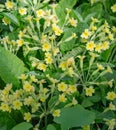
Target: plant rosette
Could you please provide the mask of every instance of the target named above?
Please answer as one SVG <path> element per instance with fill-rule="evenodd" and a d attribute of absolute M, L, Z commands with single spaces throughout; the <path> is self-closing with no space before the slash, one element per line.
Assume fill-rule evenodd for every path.
<path fill-rule="evenodd" d="M 31 129 L 36 130 L 47 130 L 51 129 L 56 130 L 69 130 L 77 129 L 82 130 L 103 129 L 114 130 L 116 127 L 116 86 L 115 77 L 116 73 L 115 59 L 111 63 L 112 54 L 116 45 L 116 27 L 108 21 L 105 17 L 99 16 L 99 12 L 95 14 L 90 14 L 94 7 L 96 9 L 103 4 L 96 1 L 91 1 L 85 6 L 91 6 L 91 11 L 88 7 L 88 16 L 85 11 L 83 14 L 80 10 L 86 5 L 82 3 L 76 10 L 74 6 L 79 2 L 75 0 L 72 2 L 69 0 L 62 0 L 59 2 L 50 2 L 50 0 L 40 1 L 42 0 L 31 0 L 33 1 L 25 0 L 24 1 L 18 0 L 14 1 L 7 1 L 3 4 L 0 4 L 0 17 L 2 29 L 0 35 L 1 42 L 0 53 L 1 64 L 0 67 L 0 78 L 2 85 L 0 92 L 0 112 L 2 116 L 7 116 L 9 121 L 11 120 L 11 124 L 6 121 L 2 122 L 0 119 L 0 124 L 2 123 L 2 128 L 15 130 L 16 129 L 27 130 Z M 116 12 L 115 4 L 111 6 L 110 11 L 112 15 Z M 83 17 L 86 14 L 85 20 Z M 7 113 L 7 115 L 3 114 Z"/>

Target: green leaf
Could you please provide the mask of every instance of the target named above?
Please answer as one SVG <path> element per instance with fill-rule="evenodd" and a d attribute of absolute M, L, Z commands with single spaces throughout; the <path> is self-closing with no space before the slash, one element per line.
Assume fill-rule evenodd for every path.
<path fill-rule="evenodd" d="M 2 47 L 0 47 L 0 76 L 5 83 L 11 83 L 16 86 L 20 85 L 19 84 L 19 80 L 18 77 L 27 70 L 24 66 L 24 64 L 18 57 L 14 55 L 10 52 L 7 50 L 6 50 Z"/>
<path fill-rule="evenodd" d="M 93 17 L 100 18 L 100 16 L 101 16 L 103 11 L 103 7 L 101 3 L 99 3 L 94 6 L 90 8 L 87 8 L 87 10 L 83 12 L 82 16 L 84 16 L 82 17 L 86 19 L 85 20 L 86 22 L 92 19 L 90 18 Z"/>
<path fill-rule="evenodd" d="M 79 22 L 77 27 L 76 28 L 77 31 L 76 32 L 80 34 L 86 29 L 89 28 L 88 24 L 85 22 Z"/>
<path fill-rule="evenodd" d="M 96 118 L 98 119 L 102 119 L 107 118 L 105 119 L 110 119 L 115 117 L 115 115 L 113 111 L 105 111 L 107 112 L 103 112 L 99 114 L 98 114 Z"/>
<path fill-rule="evenodd" d="M 71 15 L 72 13 L 79 22 L 83 22 L 83 18 L 79 12 L 77 11 L 79 10 L 72 10 Z"/>
<path fill-rule="evenodd" d="M 28 130 L 33 127 L 32 124 L 25 122 L 23 122 L 13 127 L 11 130 Z"/>
<path fill-rule="evenodd" d="M 4 112 L 0 112 L 0 130 L 8 130 L 9 129 L 10 130 L 16 123 L 12 117 L 11 117 L 9 113 Z"/>
<path fill-rule="evenodd" d="M 82 105 L 84 108 L 92 106 L 93 104 L 89 99 L 85 99 L 82 103 Z"/>
<path fill-rule="evenodd" d="M 61 60 L 65 60 L 71 57 L 75 57 L 76 56 L 82 52 L 83 52 L 83 48 L 81 47 L 77 47 L 75 48 L 70 51 L 69 51 L 63 56 Z"/>
<path fill-rule="evenodd" d="M 61 124 L 61 126 L 62 130 L 68 130 L 69 128 L 76 127 L 80 127 L 85 125 L 89 125 L 89 124 L 93 123 L 93 122 L 95 119 L 95 113 L 92 112 L 83 108 L 82 106 L 78 104 L 79 105 L 77 105 L 73 107 L 67 108 L 63 108 L 61 109 L 61 113 L 60 117 L 55 117 L 54 120 L 56 123 Z"/>
<path fill-rule="evenodd" d="M 75 44 L 73 43 L 75 43 L 75 39 L 72 39 L 68 40 L 71 36 L 74 31 L 75 33 L 75 29 L 71 28 L 67 28 L 64 33 L 62 40 L 63 41 L 60 45 L 60 50 L 63 51 L 67 51 L 72 50 Z"/>
<path fill-rule="evenodd" d="M 46 129 L 47 130 L 56 130 L 55 126 L 51 124 L 49 124 Z"/>
<path fill-rule="evenodd" d="M 70 0 L 61 0 L 57 6 L 56 9 L 56 13 L 58 17 L 60 20 L 60 25 L 62 26 L 64 23 L 66 15 L 66 8 L 71 8 L 75 5 L 78 0 L 72 0 L 74 1 Z M 62 13 L 61 14 L 61 12 L 62 12 Z"/>
<path fill-rule="evenodd" d="M 15 25 L 19 26 L 20 25 L 19 21 L 15 15 L 10 13 L 4 13 L 6 12 L 2 13 L 4 16 L 11 20 L 11 23 L 12 21 Z"/>

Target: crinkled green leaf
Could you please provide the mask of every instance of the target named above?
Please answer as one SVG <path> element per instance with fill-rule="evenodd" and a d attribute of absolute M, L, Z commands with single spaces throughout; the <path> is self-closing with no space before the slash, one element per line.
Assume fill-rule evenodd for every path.
<path fill-rule="evenodd" d="M 23 122 L 13 127 L 11 130 L 28 130 L 33 127 L 32 124 L 31 124 L 27 122 Z"/>
<path fill-rule="evenodd" d="M 75 5 L 78 0 L 61 0 L 57 6 L 56 9 L 56 13 L 58 17 L 60 20 L 60 25 L 62 26 L 64 24 L 66 15 L 66 8 L 71 8 Z"/>
<path fill-rule="evenodd" d="M 84 108 L 92 106 L 93 104 L 89 99 L 85 99 L 84 101 L 83 99 L 82 105 Z"/>
<path fill-rule="evenodd" d="M 71 28 L 69 28 L 65 30 L 62 40 L 63 41 L 60 45 L 60 50 L 64 52 L 65 51 L 67 51 L 72 50 L 75 44 L 73 43 L 75 43 L 75 39 L 72 39 L 68 40 L 72 35 L 73 32 L 75 32 L 75 30 Z"/>
<path fill-rule="evenodd" d="M 18 77 L 27 70 L 24 66 L 24 63 L 16 56 L 7 50 L 6 50 L 2 47 L 0 47 L 0 76 L 5 83 L 11 83 L 16 86 L 20 85 L 19 84 L 19 80 Z"/>
<path fill-rule="evenodd" d="M 101 16 L 103 9 L 103 5 L 100 3 L 99 3 L 95 5 L 90 8 L 87 8 L 86 11 L 83 12 L 82 15 L 86 22 L 87 21 L 91 20 L 91 17 L 95 17 L 99 18 Z"/>
<path fill-rule="evenodd" d="M 55 126 L 51 124 L 49 124 L 46 129 L 47 130 L 56 130 Z"/>
<path fill-rule="evenodd" d="M 9 129 L 10 130 L 16 123 L 12 117 L 11 117 L 9 113 L 4 112 L 0 112 L 0 130 L 8 130 Z"/>
<path fill-rule="evenodd" d="M 63 108 L 61 109 L 61 113 L 60 117 L 55 117 L 54 120 L 56 123 L 61 124 L 61 126 L 62 130 L 68 130 L 69 128 L 76 127 L 80 127 L 85 125 L 89 125 L 89 124 L 93 123 L 93 122 L 95 119 L 95 113 L 85 109 L 80 105 L 79 104 L 73 107 L 67 108 Z"/>

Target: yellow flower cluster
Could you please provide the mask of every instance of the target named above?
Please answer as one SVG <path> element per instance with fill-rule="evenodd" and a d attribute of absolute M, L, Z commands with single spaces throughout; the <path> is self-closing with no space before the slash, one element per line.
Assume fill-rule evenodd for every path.
<path fill-rule="evenodd" d="M 102 24 L 100 28 L 97 28 L 98 25 L 96 24 L 99 23 L 99 20 L 95 18 L 92 17 L 92 21 L 90 25 L 90 28 L 89 29 L 85 29 L 83 33 L 81 34 L 81 38 L 87 42 L 86 47 L 86 49 L 93 52 L 94 51 L 98 53 L 100 53 L 108 49 L 109 49 L 110 46 L 112 41 L 114 40 L 114 35 L 112 31 L 114 30 L 115 32 L 115 27 L 112 27 L 112 29 L 106 21 L 105 21 L 103 25 Z"/>
<path fill-rule="evenodd" d="M 106 21 L 101 25 L 99 20 L 92 17 L 91 20 L 90 26 L 83 31 L 79 38 L 84 42 L 85 51 L 77 56 L 78 52 L 77 49 L 73 54 L 67 51 L 62 53 L 62 43 L 70 42 L 72 40 L 78 38 L 76 31 L 71 33 L 71 35 L 65 39 L 66 34 L 66 27 L 73 28 L 75 31 L 78 24 L 78 20 L 70 15 L 71 9 L 66 8 L 66 17 L 63 25 L 61 25 L 60 20 L 56 14 L 55 9 L 57 4 L 53 4 L 48 8 L 41 7 L 35 8 L 28 8 L 28 6 L 20 7 L 17 8 L 16 11 L 19 15 L 20 19 L 27 25 L 23 27 L 21 22 L 21 28 L 17 31 L 16 38 L 12 39 L 10 36 L 6 36 L 1 39 L 1 42 L 4 47 L 12 52 L 12 53 L 17 54 L 18 50 L 22 48 L 24 57 L 30 60 L 29 66 L 32 70 L 27 74 L 22 74 L 19 78 L 21 82 L 21 88 L 14 90 L 11 84 L 7 84 L 3 90 L 0 90 L 0 110 L 6 112 L 12 112 L 12 110 L 17 110 L 21 112 L 23 116 L 25 121 L 30 122 L 32 118 L 36 117 L 36 116 L 40 118 L 40 120 L 49 114 L 51 114 L 55 117 L 60 117 L 61 111 L 59 108 L 60 104 L 64 107 L 76 105 L 78 102 L 77 100 L 82 98 L 92 98 L 100 89 L 95 86 L 103 85 L 108 86 L 111 91 L 107 91 L 105 99 L 108 103 L 108 110 L 115 111 L 116 109 L 114 100 L 116 99 L 116 93 L 112 90 L 113 86 L 113 80 L 108 81 L 103 79 L 103 76 L 108 73 L 113 73 L 112 69 L 109 65 L 105 65 L 101 63 L 97 62 L 98 53 L 105 51 L 110 48 L 110 46 L 115 39 L 116 27 L 110 27 L 107 21 Z M 5 3 L 5 7 L 7 10 L 12 12 L 15 7 L 15 3 L 8 0 Z M 13 22 L 5 16 L 2 20 L 4 26 L 9 26 Z M 109 125 L 109 129 L 113 130 L 115 124 L 115 120 L 113 118 L 110 122 L 109 119 L 106 124 Z M 83 130 L 89 130 L 91 126 L 87 125 L 88 126 L 82 126 Z M 111 9 L 114 14 L 116 11 L 116 5 L 114 4 Z M 91 4 L 95 4 L 96 0 L 91 0 Z M 75 47 L 79 44 L 74 44 L 73 47 Z M 52 97 L 56 101 L 52 102 Z M 83 64 L 85 60 L 87 64 Z M 83 103 L 80 100 L 79 103 Z M 69 51 L 73 52 L 72 50 Z M 97 80 L 100 79 L 100 81 Z"/>

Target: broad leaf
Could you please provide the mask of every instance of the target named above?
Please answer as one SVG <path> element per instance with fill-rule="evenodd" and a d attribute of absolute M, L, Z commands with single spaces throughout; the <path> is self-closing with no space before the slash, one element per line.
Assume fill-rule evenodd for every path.
<path fill-rule="evenodd" d="M 60 117 L 55 117 L 54 120 L 56 123 L 61 124 L 61 126 L 62 130 L 68 130 L 69 128 L 76 127 L 80 127 L 85 125 L 89 125 L 89 124 L 93 123 L 93 122 L 95 119 L 95 113 L 92 112 L 83 108 L 82 106 L 78 104 L 79 105 L 77 105 L 73 107 L 67 108 L 63 108 L 61 109 L 61 113 Z"/>
<path fill-rule="evenodd" d="M 27 70 L 24 66 L 24 64 L 18 57 L 14 55 L 10 52 L 7 50 L 6 50 L 2 47 L 0 47 L 0 76 L 5 83 L 11 83 L 16 86 L 20 85 L 19 84 L 19 80 L 18 77 Z"/>
<path fill-rule="evenodd" d="M 82 16 L 84 16 L 82 17 L 86 19 L 85 20 L 86 22 L 92 19 L 91 18 L 91 17 L 95 17 L 100 18 L 102 14 L 103 8 L 101 7 L 103 7 L 101 3 L 100 3 L 96 4 L 96 5 L 92 7 L 87 9 L 87 10 L 83 12 Z"/>
<path fill-rule="evenodd" d="M 73 43 L 75 43 L 75 39 L 69 39 L 71 36 L 74 31 L 75 33 L 75 29 L 69 28 L 67 28 L 64 33 L 62 40 L 63 41 L 60 46 L 61 51 L 64 51 L 62 52 L 72 50 L 75 44 Z"/>
<path fill-rule="evenodd" d="M 92 106 L 93 104 L 89 99 L 85 99 L 84 101 L 83 99 L 82 105 L 84 108 Z"/>
<path fill-rule="evenodd" d="M 13 127 L 11 130 L 28 130 L 33 127 L 32 124 L 25 122 L 23 122 Z"/>
<path fill-rule="evenodd" d="M 72 0 L 74 1 L 70 0 L 61 0 L 57 6 L 56 9 L 56 13 L 58 17 L 60 20 L 60 25 L 62 26 L 64 23 L 66 15 L 66 8 L 71 8 L 75 5 L 78 0 Z M 61 14 L 61 12 L 62 12 L 62 13 Z"/>
<path fill-rule="evenodd" d="M 0 112 L 0 130 L 8 130 L 9 129 L 10 130 L 16 123 L 12 117 L 11 119 L 11 117 L 8 113 L 2 112 Z"/>
<path fill-rule="evenodd" d="M 55 126 L 51 124 L 49 124 L 46 129 L 47 130 L 56 130 Z"/>

